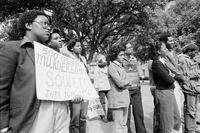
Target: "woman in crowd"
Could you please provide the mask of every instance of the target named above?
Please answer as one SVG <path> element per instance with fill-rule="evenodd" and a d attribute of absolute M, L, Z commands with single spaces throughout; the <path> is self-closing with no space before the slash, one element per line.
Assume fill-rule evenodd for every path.
<path fill-rule="evenodd" d="M 97 62 L 98 66 L 96 68 L 95 66 L 94 73 L 94 85 L 97 90 L 98 90 L 100 98 L 100 101 L 102 105 L 103 109 L 105 113 L 105 115 L 103 116 L 101 116 L 101 118 L 104 122 L 108 122 L 107 119 L 106 106 L 105 95 L 108 99 L 107 95 L 110 89 L 110 86 L 108 78 L 108 66 L 107 68 L 108 62 L 107 64 L 106 58 L 103 54 L 99 54 L 98 56 L 97 54 Z"/>
<path fill-rule="evenodd" d="M 71 116 L 70 125 L 70 133 L 86 133 L 86 119 L 87 113 L 88 101 L 82 101 L 78 103 L 74 102 L 71 102 L 70 105 L 70 112 L 71 110 L 70 118 Z M 81 44 L 79 40 L 72 40 L 67 47 L 70 52 L 72 53 L 73 57 L 73 59 L 79 61 L 83 63 L 85 67 L 87 72 L 88 72 L 88 68 L 87 66 L 86 59 L 82 56 L 81 55 L 82 49 Z"/>
<path fill-rule="evenodd" d="M 165 62 L 162 58 L 162 51 L 161 53 L 162 44 L 158 43 L 156 46 L 152 46 L 151 51 L 152 51 L 151 55 L 152 61 L 153 59 L 151 70 L 152 68 L 153 79 L 156 86 L 154 97 L 155 99 L 155 110 L 159 112 L 157 114 L 158 119 L 157 119 L 159 124 L 158 127 L 158 133 L 170 133 L 174 132 L 174 130 L 178 131 L 180 130 L 181 122 L 180 115 L 178 109 L 178 108 L 174 94 L 174 81 L 175 81 L 172 76 L 170 76 L 169 72 L 170 72 L 168 68 L 166 67 Z"/>
<path fill-rule="evenodd" d="M 113 46 L 112 46 L 109 52 L 110 66 L 109 64 L 108 71 L 109 79 L 111 87 L 111 89 L 108 93 L 108 105 L 112 112 L 114 121 L 114 128 L 113 133 L 127 133 L 127 124 L 126 126 L 127 121 L 128 111 L 128 107 L 130 103 L 129 91 L 127 90 L 131 87 L 131 83 L 127 78 L 126 72 L 123 66 L 124 56 L 125 50 L 125 46 L 115 45 Z"/>
<path fill-rule="evenodd" d="M 42 105 L 41 103 L 42 108 L 39 113 L 38 118 L 36 118 L 36 121 L 40 117 L 44 117 L 46 116 L 42 114 L 45 113 L 46 114 L 52 113 L 56 116 L 49 116 L 48 119 L 50 121 L 52 121 L 52 123 L 56 123 L 56 126 L 62 126 L 62 130 L 64 130 L 60 132 L 67 133 L 69 132 L 69 125 L 70 119 L 69 112 L 69 102 L 63 101 L 55 102 L 57 101 L 42 101 Z M 52 29 L 49 39 L 48 44 L 48 46 L 58 52 L 59 52 L 61 47 L 62 47 L 63 42 L 62 41 L 60 30 L 55 28 L 56 29 Z M 38 126 L 38 124 L 41 125 L 41 123 L 40 122 L 36 123 L 35 123 L 32 128 L 32 132 L 37 132 L 39 131 L 34 128 Z M 79 102 L 82 101 L 82 98 L 77 96 L 71 101 L 75 102 Z M 63 116 L 58 118 L 57 116 Z M 57 132 L 55 128 L 54 132 Z M 55 119 L 56 121 L 53 120 Z"/>
<path fill-rule="evenodd" d="M 163 58 L 165 66 L 170 70 L 170 75 L 174 77 L 175 76 L 181 78 L 183 81 L 184 79 L 184 78 L 182 74 L 179 70 L 178 59 L 177 55 L 174 50 L 174 49 L 176 46 L 177 45 L 174 38 L 170 37 L 167 35 L 163 35 L 158 39 L 160 40 L 162 44 L 161 51 Z M 175 86 L 174 93 L 178 107 L 181 118 L 184 118 L 183 112 L 184 102 L 184 95 L 181 87 L 177 81 L 176 79 L 174 83 Z M 182 133 L 182 128 L 180 128 L 179 132 Z"/>
<path fill-rule="evenodd" d="M 56 28 L 52 29 L 52 30 L 49 40 L 48 46 L 58 52 L 60 52 L 60 48 L 62 48 L 63 42 L 62 41 L 63 39 L 60 34 L 61 34 L 59 29 Z"/>

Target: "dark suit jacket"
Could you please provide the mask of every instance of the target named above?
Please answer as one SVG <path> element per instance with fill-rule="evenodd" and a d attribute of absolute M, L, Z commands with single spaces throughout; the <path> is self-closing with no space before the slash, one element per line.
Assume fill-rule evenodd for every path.
<path fill-rule="evenodd" d="M 33 123 L 37 113 L 40 105 L 40 101 L 36 97 L 35 71 L 34 62 L 34 52 L 32 43 L 26 38 L 24 40 L 20 41 L 0 42 L 0 129 L 7 127 L 12 127 L 12 133 L 28 133 Z"/>
<path fill-rule="evenodd" d="M 152 66 L 153 78 L 156 85 L 156 88 L 162 90 L 170 89 L 174 89 L 174 81 L 173 76 L 172 78 L 169 74 L 169 71 L 161 61 L 157 60 L 155 60 L 154 62 L 153 60 Z"/>

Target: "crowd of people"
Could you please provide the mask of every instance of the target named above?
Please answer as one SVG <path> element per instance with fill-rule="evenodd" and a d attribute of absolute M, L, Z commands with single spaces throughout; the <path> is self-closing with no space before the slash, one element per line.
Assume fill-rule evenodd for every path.
<path fill-rule="evenodd" d="M 186 44 L 182 49 L 180 46 L 172 45 L 171 37 L 166 34 L 162 34 L 159 39 L 160 43 L 154 47 L 152 47 L 152 52 L 151 56 L 152 60 L 150 61 L 148 66 L 150 79 L 151 91 L 154 98 L 154 106 L 155 104 L 154 113 L 154 123 L 153 125 L 154 129 L 154 133 L 169 133 L 173 132 L 182 133 L 182 132 L 189 133 L 198 133 L 197 122 L 198 124 L 197 118 L 197 114 L 198 110 L 197 105 L 198 105 L 199 87 L 199 76 L 200 72 L 199 65 L 199 47 L 192 41 L 188 44 Z"/>
<path fill-rule="evenodd" d="M 0 49 L 0 133 L 86 133 L 87 114 L 88 100 L 84 99 L 78 95 L 71 100 L 67 101 L 54 101 L 38 100 L 36 94 L 36 84 L 34 50 L 34 41 L 41 43 L 66 56 L 75 60 L 83 63 L 88 74 L 90 76 L 91 70 L 84 56 L 81 55 L 82 51 L 81 41 L 75 38 L 65 45 L 59 29 L 51 27 L 49 18 L 44 12 L 37 10 L 32 10 L 23 13 L 18 22 L 18 29 L 23 38 L 22 40 L 16 41 L 0 42 Z M 169 35 L 164 34 L 159 36 L 159 41 L 151 47 L 150 52 L 151 61 L 148 62 L 150 86 L 151 91 L 154 98 L 154 114 L 153 125 L 154 133 L 193 133 L 197 132 L 197 112 L 198 96 L 200 92 L 200 71 L 199 67 L 200 63 L 198 56 L 199 47 L 193 42 L 187 44 L 182 48 L 173 46 Z M 100 97 L 100 102 L 105 113 L 99 117 L 105 123 L 113 120 L 113 133 L 147 133 L 144 122 L 144 117 L 141 92 L 140 76 L 138 70 L 138 61 L 133 55 L 133 46 L 129 43 L 119 44 L 112 45 L 107 56 L 99 52 L 95 58 L 97 64 L 93 70 L 93 78 L 92 82 Z M 135 131 L 132 131 L 131 119 L 131 115 L 134 115 L 135 127 Z"/>

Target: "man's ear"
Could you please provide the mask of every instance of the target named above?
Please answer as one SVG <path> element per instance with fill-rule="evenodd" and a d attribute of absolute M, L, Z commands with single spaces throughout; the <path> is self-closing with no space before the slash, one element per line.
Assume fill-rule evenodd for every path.
<path fill-rule="evenodd" d="M 32 24 L 28 23 L 25 24 L 26 29 L 31 30 L 32 28 Z"/>

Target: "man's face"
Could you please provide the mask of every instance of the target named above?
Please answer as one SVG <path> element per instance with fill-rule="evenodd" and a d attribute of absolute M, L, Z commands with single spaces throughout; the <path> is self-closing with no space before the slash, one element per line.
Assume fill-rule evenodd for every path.
<path fill-rule="evenodd" d="M 36 41 L 45 42 L 49 39 L 50 33 L 50 25 L 49 21 L 47 17 L 43 15 L 41 15 L 37 16 L 37 17 L 31 25 L 30 28 L 31 32 L 34 36 L 36 40 Z"/>
<path fill-rule="evenodd" d="M 121 63 L 123 63 L 124 59 L 125 51 L 121 51 L 118 55 L 116 60 Z"/>
<path fill-rule="evenodd" d="M 73 52 L 77 54 L 81 54 L 82 49 L 81 44 L 80 42 L 76 42 L 76 43 L 73 49 Z"/>
<path fill-rule="evenodd" d="M 106 57 L 104 56 L 103 55 L 99 61 L 98 60 L 98 65 L 105 66 L 107 65 Z"/>
<path fill-rule="evenodd" d="M 129 43 L 127 44 L 126 45 L 126 49 L 125 54 L 131 55 L 132 53 L 133 55 L 133 48 L 131 44 Z"/>
<path fill-rule="evenodd" d="M 171 45 L 174 45 L 176 43 L 174 38 L 172 37 L 168 37 L 168 39 L 167 43 Z"/>
<path fill-rule="evenodd" d="M 198 54 L 198 50 L 192 50 L 188 51 L 187 55 L 190 56 L 191 60 L 192 59 Z"/>
<path fill-rule="evenodd" d="M 165 43 L 162 43 L 160 53 L 161 51 L 161 55 L 164 56 L 166 55 L 167 49 Z"/>

